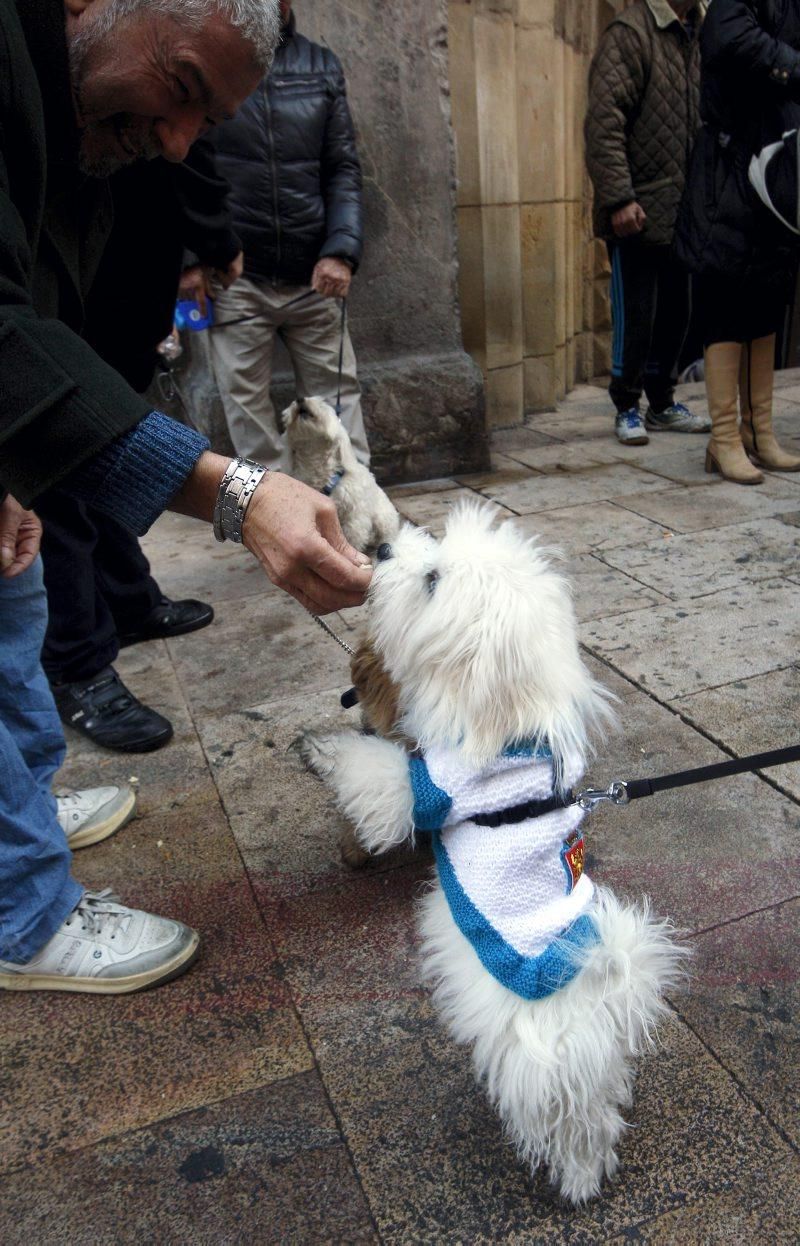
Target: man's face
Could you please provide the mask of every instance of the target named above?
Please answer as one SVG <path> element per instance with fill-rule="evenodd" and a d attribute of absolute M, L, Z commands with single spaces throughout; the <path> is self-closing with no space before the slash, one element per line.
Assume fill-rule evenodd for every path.
<path fill-rule="evenodd" d="M 92 28 L 93 13 L 107 1 L 96 0 L 76 13 L 67 11 L 67 32 L 73 93 L 81 136 L 80 161 L 85 173 L 103 177 L 139 158 L 151 159 L 160 156 L 177 163 L 184 159 L 195 139 L 217 122 L 231 116 L 256 87 L 261 76 L 248 43 L 224 18 L 215 14 L 200 31 L 187 30 L 167 17 L 139 14 L 116 25 L 109 33 L 94 35 Z"/>

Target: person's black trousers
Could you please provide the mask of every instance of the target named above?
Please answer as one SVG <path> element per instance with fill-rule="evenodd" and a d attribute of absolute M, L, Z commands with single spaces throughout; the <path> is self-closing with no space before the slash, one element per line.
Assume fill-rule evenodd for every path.
<path fill-rule="evenodd" d="M 136 630 L 145 616 L 160 602 L 162 595 L 136 537 L 126 527 L 54 489 L 37 501 L 36 510 L 43 522 L 42 554 L 49 609 L 49 620 L 41 661 L 52 685 L 88 679 L 116 660 L 119 650 L 118 633 Z"/>
<path fill-rule="evenodd" d="M 673 402 L 681 348 L 688 328 L 691 306 L 689 275 L 676 258 L 670 246 L 648 244 L 638 236 L 607 243 L 612 270 L 611 293 L 613 331 L 612 372 L 609 394 L 618 412 L 637 407 L 643 391 L 654 411 L 660 413 Z"/>

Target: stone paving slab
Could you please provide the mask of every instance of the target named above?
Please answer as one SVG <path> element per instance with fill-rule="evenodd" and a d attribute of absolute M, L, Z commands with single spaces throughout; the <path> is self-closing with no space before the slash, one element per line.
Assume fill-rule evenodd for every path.
<path fill-rule="evenodd" d="M 539 536 L 543 544 L 561 551 L 570 558 L 589 553 L 599 553 L 619 547 L 637 547 L 668 539 L 672 534 L 670 529 L 634 513 L 618 502 L 598 502 L 556 509 L 519 517 L 516 524 L 526 534 Z M 572 563 L 566 569 L 571 571 Z"/>
<path fill-rule="evenodd" d="M 170 655 L 192 715 L 226 713 L 232 706 L 245 707 L 263 702 L 266 696 L 283 697 L 303 690 L 309 695 L 327 686 L 331 640 L 302 606 L 287 595 L 271 587 L 258 597 L 248 597 L 219 606 L 213 627 L 168 641 Z M 338 615 L 327 620 L 334 629 L 339 626 Z"/>
<path fill-rule="evenodd" d="M 800 533 L 772 517 L 717 530 L 679 535 L 647 545 L 630 545 L 602 551 L 603 561 L 673 600 L 691 599 L 731 589 L 744 582 L 767 580 L 778 575 L 786 576 L 800 571 Z"/>
<path fill-rule="evenodd" d="M 744 583 L 733 589 L 625 615 L 589 622 L 581 634 L 589 648 L 654 694 L 669 701 L 705 689 L 781 668 L 789 655 L 796 653 L 800 623 L 800 586 L 782 578 L 754 584 Z"/>
<path fill-rule="evenodd" d="M 748 520 L 797 511 L 798 495 L 794 485 L 789 481 L 772 476 L 757 488 L 740 486 L 715 478 L 702 487 L 672 485 L 672 489 L 629 495 L 618 499 L 618 504 L 645 518 L 683 533 L 709 529 L 716 529 Z"/>
<path fill-rule="evenodd" d="M 395 504 L 403 518 L 427 529 L 435 536 L 439 537 L 443 534 L 448 515 L 453 507 L 461 501 L 483 502 L 488 505 L 485 497 L 471 489 L 460 487 L 444 492 L 429 495 L 423 494 L 407 499 L 395 498 Z M 495 506 L 498 516 L 510 517 L 511 512 L 500 506 Z"/>
<path fill-rule="evenodd" d="M 64 1246 L 124 1246 L 147 1242 L 209 1246 L 238 1246 L 242 1243 L 369 1243 L 378 1241 L 366 1203 L 317 1074 L 309 1072 L 189 1113 L 78 1152 L 52 1166 L 25 1171 L 3 1179 L 4 1246 Z"/>
<path fill-rule="evenodd" d="M 711 737 L 724 741 L 729 749 L 741 756 L 800 743 L 800 666 L 794 665 L 751 679 L 739 680 L 676 700 L 672 703 L 681 715 Z M 800 762 L 764 771 L 776 784 L 800 801 Z"/>
<path fill-rule="evenodd" d="M 645 609 L 666 601 L 665 595 L 608 565 L 602 558 L 592 555 L 581 555 L 572 559 L 569 565 L 569 576 L 573 589 L 573 598 L 578 622 L 607 617 L 618 617 L 629 612 Z"/>
<path fill-rule="evenodd" d="M 216 605 L 240 598 L 261 594 L 265 591 L 266 576 L 257 559 L 244 547 L 231 542 L 219 543 L 213 540 L 192 539 L 166 543 L 159 532 L 158 541 L 152 541 L 152 547 L 158 550 L 159 584 L 165 594 L 172 599 L 198 598 Z M 146 552 L 152 548 L 149 539 L 143 544 Z"/>
<path fill-rule="evenodd" d="M 346 663 L 341 684 L 313 696 L 276 701 L 206 721 L 201 730 L 211 772 L 249 876 L 264 911 L 271 911 L 277 901 L 336 885 L 361 886 L 363 875 L 342 865 L 338 841 L 346 825 L 326 787 L 306 769 L 291 746 L 303 730 L 345 730 L 358 725 L 358 710 L 342 711 L 338 696 L 348 682 Z M 408 858 L 408 853 L 396 853 L 376 860 L 365 872 L 389 870 Z"/>
<path fill-rule="evenodd" d="M 0 1136 L 0 1171 L 13 1171 L 57 1153 L 86 1147 L 94 1142 L 312 1068 L 312 1058 L 239 859 L 230 830 L 218 806 L 146 818 L 132 824 L 108 840 L 76 855 L 75 874 L 89 887 L 109 886 L 129 903 L 176 917 L 203 931 L 203 954 L 193 970 L 164 989 L 117 997 L 4 992 L 0 1046 L 0 1100 L 4 1105 Z"/>
<path fill-rule="evenodd" d="M 796 970 L 797 933 L 800 928 L 800 899 L 738 919 L 699 935 L 693 942 L 695 950 L 690 990 L 676 1003 L 679 1013 L 702 1037 L 703 1041 L 767 1115 L 797 1147 L 800 1143 L 800 1054 L 796 1021 L 800 1012 L 800 984 Z M 781 868 L 782 852 L 778 842 L 775 855 L 775 868 Z"/>
<path fill-rule="evenodd" d="M 665 489 L 665 479 L 626 464 L 614 463 L 588 468 L 584 472 L 530 477 L 527 481 L 505 485 L 489 485 L 481 491 L 486 497 L 518 514 L 541 512 L 566 506 L 612 500 L 628 495 L 639 495 L 652 491 L 659 492 Z"/>

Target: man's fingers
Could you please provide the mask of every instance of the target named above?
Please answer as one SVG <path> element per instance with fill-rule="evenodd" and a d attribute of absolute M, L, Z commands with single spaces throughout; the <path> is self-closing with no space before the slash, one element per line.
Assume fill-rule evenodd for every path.
<path fill-rule="evenodd" d="M 331 504 L 328 508 L 321 510 L 318 520 L 318 529 L 327 544 L 340 554 L 349 562 L 359 568 L 371 568 L 371 561 L 368 556 L 360 552 L 348 542 L 340 525 L 335 505 Z"/>
<path fill-rule="evenodd" d="M 3 516 L 4 521 L 0 536 L 0 569 L 4 572 L 11 568 L 16 559 L 19 529 L 22 516 L 22 512 L 14 512 Z"/>

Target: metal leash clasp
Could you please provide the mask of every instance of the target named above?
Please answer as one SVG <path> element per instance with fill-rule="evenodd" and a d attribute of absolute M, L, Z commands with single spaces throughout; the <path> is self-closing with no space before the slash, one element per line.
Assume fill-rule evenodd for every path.
<path fill-rule="evenodd" d="M 629 799 L 626 781 L 616 780 L 611 783 L 607 789 L 585 789 L 577 793 L 574 802 L 584 810 L 591 811 L 600 803 L 604 801 L 609 801 L 615 805 L 622 806 L 629 804 Z"/>

